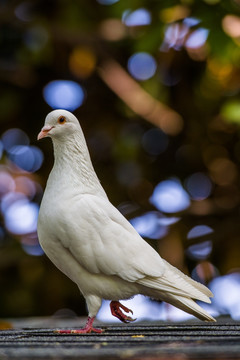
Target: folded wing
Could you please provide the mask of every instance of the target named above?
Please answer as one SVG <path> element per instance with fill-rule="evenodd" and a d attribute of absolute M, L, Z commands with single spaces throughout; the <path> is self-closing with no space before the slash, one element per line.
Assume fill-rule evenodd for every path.
<path fill-rule="evenodd" d="M 81 195 L 80 199 L 73 199 L 69 208 L 67 217 L 64 217 L 65 221 L 60 224 L 63 229 L 62 234 L 68 234 L 64 239 L 62 235 L 60 238 L 64 246 L 68 248 L 80 264 L 91 273 L 100 273 L 108 275 L 116 275 L 127 281 L 134 282 L 147 276 L 156 278 L 162 276 L 165 270 L 165 264 L 157 252 L 146 242 L 139 235 L 132 226 L 112 204 L 106 199 L 92 195 Z"/>

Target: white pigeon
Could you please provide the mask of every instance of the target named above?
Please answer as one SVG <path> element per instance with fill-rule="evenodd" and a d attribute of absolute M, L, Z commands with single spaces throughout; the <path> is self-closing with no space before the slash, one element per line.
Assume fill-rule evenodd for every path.
<path fill-rule="evenodd" d="M 210 299 L 213 295 L 208 288 L 185 275 L 166 261 L 141 237 L 127 220 L 110 202 L 97 177 L 93 167 L 83 133 L 78 120 L 73 114 L 65 110 L 54 110 L 47 115 L 44 126 L 39 134 L 38 139 L 49 137 L 53 140 L 54 156 L 54 166 L 49 176 L 40 209 L 38 221 L 38 234 L 40 243 L 44 251 L 53 263 L 76 284 L 86 300 L 88 311 L 88 319 L 84 328 L 76 330 L 59 330 L 60 333 L 78 333 L 103 332 L 93 327 L 93 322 L 101 306 L 102 299 L 111 300 L 110 306 L 112 314 L 124 322 L 135 320 L 126 314 L 132 311 L 120 303 L 119 299 L 128 299 L 137 294 L 141 294 L 167 302 L 203 320 L 210 321 L 216 321 L 193 300 L 199 300 L 210 303 Z"/>

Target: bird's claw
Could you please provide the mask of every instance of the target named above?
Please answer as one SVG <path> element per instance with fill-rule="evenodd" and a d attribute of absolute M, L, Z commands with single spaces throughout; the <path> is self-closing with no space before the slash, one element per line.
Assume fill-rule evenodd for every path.
<path fill-rule="evenodd" d="M 96 317 L 88 317 L 88 319 L 84 328 L 80 329 L 76 329 L 62 330 L 56 330 L 53 332 L 60 334 L 85 334 L 93 332 L 97 333 L 101 333 L 105 331 L 102 329 L 94 328 L 92 325 L 95 318 Z"/>
<path fill-rule="evenodd" d="M 112 301 L 110 304 L 110 307 L 112 315 L 116 317 L 121 321 L 125 323 L 132 322 L 136 320 L 136 319 L 131 318 L 131 317 L 124 314 L 121 310 L 121 308 L 124 312 L 133 314 L 133 311 L 130 309 L 129 309 L 120 303 L 121 302 L 116 301 Z"/>
<path fill-rule="evenodd" d="M 133 322 L 137 319 L 136 318 L 132 318 L 128 316 L 125 316 L 127 317 L 123 320 L 121 320 L 125 323 Z"/>

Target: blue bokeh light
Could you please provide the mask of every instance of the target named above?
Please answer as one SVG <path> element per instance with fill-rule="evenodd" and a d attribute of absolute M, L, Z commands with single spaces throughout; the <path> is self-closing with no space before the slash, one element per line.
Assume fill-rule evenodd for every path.
<path fill-rule="evenodd" d="M 25 146 L 29 145 L 30 142 L 28 137 L 26 133 L 22 130 L 17 128 L 12 128 L 3 133 L 2 138 L 2 143 L 5 150 L 9 153 L 11 153 L 12 150 L 15 146 L 20 145 L 25 145 Z"/>
<path fill-rule="evenodd" d="M 168 213 L 173 213 L 181 211 L 187 209 L 190 205 L 190 199 L 188 194 L 183 188 L 181 184 L 178 180 L 166 180 L 161 182 L 156 186 L 152 195 L 150 201 L 155 207 L 161 211 Z"/>
<path fill-rule="evenodd" d="M 28 234 L 21 236 L 21 244 L 24 251 L 28 254 L 34 256 L 41 256 L 45 253 L 44 252 L 39 243 L 37 232 L 29 234 Z"/>
<path fill-rule="evenodd" d="M 149 25 L 151 22 L 151 15 L 149 11 L 144 8 L 140 8 L 134 11 L 128 10 L 124 11 L 123 15 L 122 16 L 122 22 L 126 25 L 130 27 L 133 26 L 140 26 Z"/>
<path fill-rule="evenodd" d="M 29 233 L 36 232 L 37 226 L 37 221 L 39 208 L 36 203 L 32 203 L 24 199 L 20 199 L 15 201 L 10 205 L 7 208 L 4 213 L 5 224 L 7 229 L 12 233 L 20 235 Z"/>
<path fill-rule="evenodd" d="M 131 75 L 138 80 L 146 80 L 152 77 L 155 73 L 157 68 L 157 64 L 156 61 L 153 56 L 148 53 L 144 52 L 138 52 L 131 56 L 128 61 L 128 69 Z"/>
<path fill-rule="evenodd" d="M 199 24 L 200 22 L 201 21 L 197 18 L 193 17 L 187 17 L 183 20 L 183 24 L 184 24 L 188 27 L 190 28 L 195 26 Z"/>
<path fill-rule="evenodd" d="M 2 213 L 5 213 L 7 210 L 9 206 L 10 206 L 16 201 L 28 202 L 28 198 L 22 193 L 21 192 L 9 191 L 2 197 L 1 202 L 0 204 Z"/>
<path fill-rule="evenodd" d="M 167 225 L 163 225 L 159 220 L 161 219 L 159 213 L 157 212 L 152 211 L 152 212 L 145 213 L 144 215 L 136 217 L 130 220 L 130 222 L 138 233 L 142 236 L 145 237 L 152 239 L 158 239 L 163 237 L 168 233 L 168 229 Z"/>
<path fill-rule="evenodd" d="M 210 240 L 209 240 L 196 244 L 191 245 L 188 247 L 186 252 L 189 257 L 193 259 L 202 260 L 206 259 L 211 253 L 213 248 L 212 241 Z"/>
<path fill-rule="evenodd" d="M 37 147 L 33 146 L 27 146 L 17 145 L 11 148 L 11 152 L 9 155 L 10 160 L 14 162 L 18 167 L 26 171 L 30 172 L 34 172 L 38 170 L 41 166 L 43 161 L 43 154 L 41 150 Z"/>
<path fill-rule="evenodd" d="M 212 183 L 209 177 L 203 173 L 199 172 L 193 174 L 186 179 L 185 183 L 184 183 L 186 188 L 194 200 L 203 200 L 207 198 L 211 194 L 212 188 Z"/>
<path fill-rule="evenodd" d="M 146 152 L 147 152 L 151 155 L 158 155 L 162 153 L 167 149 L 169 141 L 168 140 L 168 136 L 158 128 L 153 128 L 145 132 L 145 133 L 142 138 L 142 145 Z"/>
<path fill-rule="evenodd" d="M 60 108 L 68 110 L 73 111 L 82 105 L 85 98 L 85 92 L 81 86 L 77 83 L 73 81 L 65 80 L 57 80 L 49 82 L 44 88 L 43 91 L 43 95 L 46 102 L 54 109 Z"/>
<path fill-rule="evenodd" d="M 97 0 L 97 2 L 103 5 L 111 5 L 116 3 L 120 0 Z"/>
<path fill-rule="evenodd" d="M 28 255 L 35 256 L 41 256 L 45 253 L 44 252 L 41 247 L 40 244 L 35 245 L 25 244 L 23 243 L 21 244 L 23 249 Z"/>
<path fill-rule="evenodd" d="M 191 48 L 193 49 L 198 48 L 204 45 L 208 37 L 209 32 L 210 31 L 204 28 L 200 28 L 196 30 L 189 35 L 185 43 L 186 47 Z"/>
<path fill-rule="evenodd" d="M 211 240 L 207 240 L 196 244 L 191 245 L 188 247 L 186 252 L 189 257 L 193 259 L 202 260 L 206 259 L 211 253 L 212 251 L 213 245 Z M 195 226 L 189 231 L 187 235 L 187 239 L 193 239 L 208 235 L 213 233 L 214 231 L 210 226 L 204 225 L 198 225 L 196 226 Z"/>
<path fill-rule="evenodd" d="M 191 239 L 210 234 L 214 232 L 214 230 L 210 227 L 206 225 L 197 225 L 190 230 L 187 235 L 187 239 Z"/>
<path fill-rule="evenodd" d="M 239 300 L 240 296 L 240 273 L 235 272 L 226 275 L 217 277 L 212 280 L 209 286 L 210 290 L 214 293 L 213 303 L 217 308 L 221 314 L 230 314 L 233 319 L 238 320 L 240 319 L 240 304 Z"/>

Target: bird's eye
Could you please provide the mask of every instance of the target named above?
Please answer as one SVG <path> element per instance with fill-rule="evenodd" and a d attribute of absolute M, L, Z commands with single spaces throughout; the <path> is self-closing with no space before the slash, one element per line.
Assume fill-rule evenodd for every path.
<path fill-rule="evenodd" d="M 58 123 L 62 125 L 63 124 L 66 122 L 66 118 L 64 116 L 60 116 L 58 119 Z"/>

